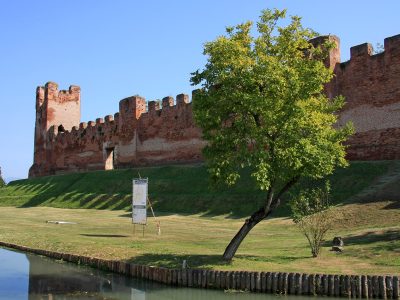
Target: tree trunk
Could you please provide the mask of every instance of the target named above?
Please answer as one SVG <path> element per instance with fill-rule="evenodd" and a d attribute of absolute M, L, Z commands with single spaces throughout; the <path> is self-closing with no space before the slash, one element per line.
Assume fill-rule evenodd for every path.
<path fill-rule="evenodd" d="M 259 210 L 252 214 L 252 216 L 248 219 L 246 219 L 244 224 L 243 225 L 231 241 L 225 250 L 224 254 L 223 255 L 223 259 L 227 261 L 231 261 L 236 252 L 240 245 L 243 240 L 255 225 L 256 225 L 261 221 L 267 217 L 271 212 L 269 209 L 266 213 L 263 207 L 259 209 Z"/>
<path fill-rule="evenodd" d="M 259 210 L 252 214 L 250 218 L 246 219 L 244 224 L 231 241 L 225 250 L 222 258 L 227 261 L 231 261 L 241 243 L 254 226 L 255 226 L 261 221 L 270 215 L 273 210 L 277 208 L 280 204 L 280 197 L 298 181 L 300 177 L 299 175 L 296 175 L 282 187 L 278 193 L 274 197 L 274 191 L 273 184 L 271 184 L 272 187 L 268 190 L 268 194 L 265 206 L 260 208 Z M 274 182 L 273 180 L 270 182 Z"/>

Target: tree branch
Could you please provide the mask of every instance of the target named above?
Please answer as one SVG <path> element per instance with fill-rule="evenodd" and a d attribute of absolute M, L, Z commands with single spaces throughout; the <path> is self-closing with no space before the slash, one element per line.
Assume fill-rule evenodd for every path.
<path fill-rule="evenodd" d="M 293 185 L 297 183 L 300 178 L 300 176 L 298 175 L 294 177 L 287 183 L 286 184 L 280 191 L 277 195 L 276 198 L 279 199 L 282 195 L 283 194 L 289 190 Z"/>

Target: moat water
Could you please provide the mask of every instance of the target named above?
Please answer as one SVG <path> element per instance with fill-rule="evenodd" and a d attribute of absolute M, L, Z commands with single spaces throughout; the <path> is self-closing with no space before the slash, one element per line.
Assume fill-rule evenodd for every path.
<path fill-rule="evenodd" d="M 290 297 L 264 294 L 238 293 L 226 292 L 218 290 L 208 290 L 185 288 L 177 288 L 144 280 L 140 280 L 87 267 L 54 260 L 40 256 L 12 251 L 0 248 L 0 300 L 19 299 L 39 300 L 72 299 L 102 299 L 145 300 L 174 299 L 172 300 L 197 299 L 219 300 L 224 299 L 239 300 L 278 299 L 292 300 L 319 299 L 315 297 Z"/>

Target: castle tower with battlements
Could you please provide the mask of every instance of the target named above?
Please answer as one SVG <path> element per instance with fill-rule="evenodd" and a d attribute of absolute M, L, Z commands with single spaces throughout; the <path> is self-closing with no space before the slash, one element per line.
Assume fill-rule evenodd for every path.
<path fill-rule="evenodd" d="M 58 133 L 67 130 L 71 130 L 72 127 L 80 122 L 80 88 L 77 86 L 70 86 L 68 90 L 58 90 L 58 84 L 49 81 L 44 87 L 39 86 L 36 91 L 36 113 L 34 149 L 34 162 L 29 172 L 29 176 L 37 176 L 44 172 L 47 175 L 50 167 L 47 162 L 52 161 L 54 155 L 51 142 L 56 128 Z"/>
<path fill-rule="evenodd" d="M 148 102 L 148 110 L 144 98 L 137 96 L 128 97 L 119 102 L 119 112 L 115 114 L 96 119 L 96 121 L 80 122 L 80 88 L 76 86 L 71 86 L 68 91 L 59 91 L 55 83 L 49 82 L 43 87 L 37 87 L 35 138 L 34 162 L 29 171 L 29 177 L 33 177 L 91 170 L 104 170 L 127 167 L 179 163 L 201 162 L 201 150 L 205 144 L 201 137 L 201 130 L 194 125 L 192 110 L 188 95 L 180 94 L 175 99 L 169 96 L 162 99 L 162 108 L 159 102 L 153 101 Z"/>
<path fill-rule="evenodd" d="M 201 151 L 205 144 L 201 137 L 201 131 L 194 123 L 189 95 L 180 94 L 175 98 L 166 96 L 161 102 L 151 101 L 147 103 L 148 109 L 144 98 L 137 96 L 129 97 L 120 101 L 118 113 L 87 122 L 80 122 L 80 87 L 70 86 L 69 91 L 59 90 L 56 83 L 48 82 L 45 86 L 37 88 L 34 162 L 29 172 L 29 177 L 93 170 L 104 170 L 116 168 L 181 163 L 190 163 L 202 161 Z M 383 52 L 374 55 L 371 44 L 358 45 L 350 49 L 350 61 L 340 62 L 340 42 L 338 36 L 321 36 L 310 42 L 319 44 L 328 38 L 338 46 L 331 53 L 324 63 L 333 70 L 335 75 L 332 81 L 324 89 L 329 97 L 343 95 L 347 103 L 340 113 L 338 126 L 350 120 L 354 123 L 356 132 L 348 141 L 347 157 L 352 160 L 383 160 L 400 159 L 400 34 L 385 39 Z"/>

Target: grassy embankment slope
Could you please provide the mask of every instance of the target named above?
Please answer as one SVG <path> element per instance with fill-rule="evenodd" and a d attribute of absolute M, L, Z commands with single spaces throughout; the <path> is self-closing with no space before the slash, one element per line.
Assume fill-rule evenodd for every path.
<path fill-rule="evenodd" d="M 278 271 L 353 273 L 400 273 L 400 219 L 399 198 L 397 198 L 399 162 L 356 162 L 346 169 L 338 170 L 331 178 L 334 201 L 344 217 L 336 225 L 329 238 L 338 235 L 344 236 L 346 245 L 345 252 L 339 255 L 328 251 L 329 247 L 327 243 L 321 258 L 314 259 L 310 257 L 305 238 L 296 230 L 288 216 L 288 209 L 284 204 L 276 214 L 276 218 L 264 222 L 255 228 L 242 245 L 235 260 L 229 266 L 221 262 L 220 257 L 225 247 L 241 225 L 244 217 L 256 209 L 263 196 L 250 181 L 243 180 L 233 189 L 209 189 L 207 175 L 204 166 L 176 166 L 84 173 L 16 181 L 0 189 L 0 240 L 38 248 L 89 255 L 106 258 L 115 258 L 155 265 L 177 266 L 186 258 L 192 267 Z M 149 190 L 153 205 L 160 216 L 163 234 L 156 236 L 154 220 L 150 219 L 146 234 L 142 238 L 140 230 L 133 235 L 129 217 L 131 190 L 131 179 L 139 175 L 150 179 Z M 77 225 L 58 225 L 45 223 L 46 220 L 59 220 L 76 221 Z M 67 210 L 61 208 L 94 208 L 99 210 L 76 209 Z"/>

